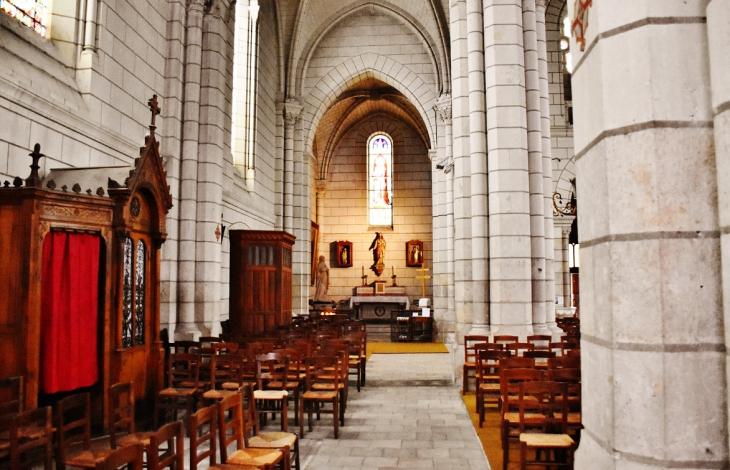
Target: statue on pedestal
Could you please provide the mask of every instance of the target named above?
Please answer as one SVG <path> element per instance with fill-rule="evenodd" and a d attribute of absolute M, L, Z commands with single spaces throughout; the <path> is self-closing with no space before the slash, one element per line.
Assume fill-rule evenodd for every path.
<path fill-rule="evenodd" d="M 376 236 L 371 245 L 368 249 L 373 251 L 374 263 L 371 267 L 378 277 L 381 275 L 385 267 L 384 260 L 385 253 L 386 243 L 381 232 L 376 232 Z"/>
<path fill-rule="evenodd" d="M 319 262 L 317 267 L 315 283 L 316 289 L 314 297 L 314 302 L 323 302 L 328 300 L 326 298 L 329 285 L 329 269 L 325 262 L 325 256 L 319 256 Z"/>

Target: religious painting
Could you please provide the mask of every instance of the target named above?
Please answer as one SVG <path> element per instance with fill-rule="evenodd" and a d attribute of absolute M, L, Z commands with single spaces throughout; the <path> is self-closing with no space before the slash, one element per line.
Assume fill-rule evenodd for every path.
<path fill-rule="evenodd" d="M 352 243 L 348 241 L 336 241 L 336 267 L 353 267 L 352 254 Z"/>
<path fill-rule="evenodd" d="M 423 242 L 416 240 L 413 240 L 406 242 L 406 263 L 407 267 L 422 267 L 423 263 Z"/>
<path fill-rule="evenodd" d="M 310 262 L 311 272 L 311 285 L 314 286 L 316 278 L 318 254 L 318 237 L 319 227 L 317 223 L 311 222 L 310 242 L 311 244 L 310 248 L 311 256 Z"/>
<path fill-rule="evenodd" d="M 392 182 L 393 178 L 392 171 L 392 140 L 386 134 L 376 133 L 368 140 L 368 192 L 369 226 L 392 226 Z"/>
<path fill-rule="evenodd" d="M 386 285 L 385 281 L 376 281 L 373 283 L 374 289 L 374 293 L 377 295 L 384 295 L 386 291 L 385 290 Z"/>

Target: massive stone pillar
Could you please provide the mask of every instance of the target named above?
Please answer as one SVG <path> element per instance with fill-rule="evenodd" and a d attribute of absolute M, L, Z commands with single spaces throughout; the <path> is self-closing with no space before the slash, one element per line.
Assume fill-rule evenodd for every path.
<path fill-rule="evenodd" d="M 712 18 L 706 1 L 666 2 L 635 0 L 629 8 L 616 8 L 615 2 L 594 2 L 589 12 L 569 10 L 570 16 L 580 21 L 590 14 L 584 53 L 574 40 L 570 50 L 576 55 L 573 82 L 577 182 L 580 199 L 581 297 L 583 430 L 575 468 L 605 469 L 728 468 L 726 351 L 724 326 L 718 192 L 713 119 L 709 85 L 708 22 L 715 22 L 722 35 L 727 34 L 728 3 L 716 0 L 719 18 Z M 727 46 L 717 60 L 727 72 Z"/>
<path fill-rule="evenodd" d="M 546 23 L 545 18 L 547 0 L 536 0 L 536 19 L 537 47 L 539 63 L 540 92 L 541 126 L 543 168 L 545 255 L 545 316 L 547 329 L 555 336 L 561 334 L 562 330 L 557 327 L 555 297 L 556 293 L 555 272 L 555 249 L 552 198 L 553 188 L 551 127 L 548 64 Z"/>
<path fill-rule="evenodd" d="M 198 153 L 195 287 L 196 321 L 205 324 L 209 334 L 216 335 L 220 333 L 221 297 L 221 245 L 217 237 L 222 219 L 224 149 L 231 151 L 224 143 L 230 140 L 230 134 L 225 133 L 231 110 L 227 109 L 228 98 L 227 93 L 229 87 L 227 71 L 228 53 L 231 32 L 227 24 L 230 12 L 228 0 L 213 0 L 204 18 L 200 100 L 200 121 Z"/>
<path fill-rule="evenodd" d="M 730 74 L 730 27 L 730 0 L 712 0 L 706 8 L 709 51 L 711 86 L 712 90 L 711 103 L 713 114 L 717 177 L 719 217 L 722 263 L 722 291 L 725 333 L 725 350 L 730 349 L 730 317 L 730 82 L 728 78 Z M 730 377 L 730 365 L 726 361 L 726 377 Z M 730 396 L 726 401 L 730 404 Z"/>
<path fill-rule="evenodd" d="M 451 1 L 450 15 L 451 25 L 452 79 L 452 113 L 454 178 L 454 273 L 456 326 L 455 333 L 458 342 L 463 342 L 463 336 L 471 329 L 472 315 L 472 303 L 471 280 L 472 276 L 471 255 L 471 224 L 470 189 L 471 181 L 470 170 L 468 78 L 466 19 L 466 0 Z"/>
<path fill-rule="evenodd" d="M 499 334 L 515 334 L 524 337 L 532 332 L 530 216 L 525 90 L 525 81 L 521 0 L 484 0 L 485 60 L 487 90 L 487 120 L 489 188 L 490 311 L 492 332 Z"/>
<path fill-rule="evenodd" d="M 529 179 L 529 193 L 531 248 L 532 327 L 535 334 L 549 334 L 546 324 L 546 308 L 545 304 L 546 290 L 545 242 L 544 199 L 542 119 L 538 42 L 535 0 L 522 0 L 522 7 L 525 77 L 527 138 Z"/>
<path fill-rule="evenodd" d="M 187 7 L 187 38 L 185 50 L 185 63 L 183 117 L 179 206 L 179 221 L 177 302 L 178 316 L 175 339 L 180 340 L 196 339 L 200 334 L 195 317 L 195 284 L 197 195 L 199 122 L 200 118 L 200 90 L 204 5 L 204 0 L 191 0 Z"/>
<path fill-rule="evenodd" d="M 487 167 L 486 115 L 484 61 L 484 33 L 482 0 L 467 0 L 467 27 L 469 106 L 470 189 L 471 197 L 471 264 L 472 326 L 468 334 L 477 335 L 489 335 L 488 298 L 488 277 L 489 273 L 488 254 L 489 243 L 488 234 Z"/>
<path fill-rule="evenodd" d="M 309 310 L 308 304 L 310 287 L 311 271 L 311 246 L 310 242 L 311 232 L 309 184 L 310 180 L 310 160 L 312 156 L 303 152 L 302 129 L 295 129 L 293 144 L 294 144 L 293 161 L 294 159 L 293 172 L 292 223 L 294 228 L 290 231 L 297 237 L 292 252 L 292 283 L 293 311 L 294 315 L 308 314 Z"/>
<path fill-rule="evenodd" d="M 446 159 L 445 154 L 445 122 L 438 117 L 436 136 L 437 134 L 436 150 L 430 150 L 429 154 L 434 153 L 431 163 L 432 199 L 432 225 L 433 229 L 432 248 L 432 265 L 433 269 L 432 286 L 432 292 L 436 335 L 438 342 L 443 340 L 445 327 L 444 320 L 447 308 L 447 286 L 448 278 L 446 272 L 447 265 L 446 260 L 446 176 L 441 168 L 442 164 Z M 439 116 L 444 96 L 441 96 L 434 109 L 437 117 Z"/>

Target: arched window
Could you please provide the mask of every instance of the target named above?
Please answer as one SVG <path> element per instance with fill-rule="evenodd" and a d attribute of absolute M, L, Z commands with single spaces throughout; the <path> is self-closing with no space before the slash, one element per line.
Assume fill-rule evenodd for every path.
<path fill-rule="evenodd" d="M 234 164 L 249 184 L 253 182 L 255 168 L 256 99 L 258 59 L 258 15 L 259 9 L 258 0 L 239 0 L 236 10 L 236 24 L 234 44 L 234 71 L 231 146 Z"/>
<path fill-rule="evenodd" d="M 369 225 L 374 226 L 392 226 L 393 222 L 392 201 L 393 201 L 392 182 L 393 178 L 392 167 L 393 154 L 392 139 L 384 133 L 376 133 L 371 136 L 368 141 L 368 191 Z"/>
<path fill-rule="evenodd" d="M 0 0 L 0 9 L 4 12 L 17 19 L 23 24 L 42 36 L 46 36 L 46 30 L 50 19 L 49 0 Z"/>

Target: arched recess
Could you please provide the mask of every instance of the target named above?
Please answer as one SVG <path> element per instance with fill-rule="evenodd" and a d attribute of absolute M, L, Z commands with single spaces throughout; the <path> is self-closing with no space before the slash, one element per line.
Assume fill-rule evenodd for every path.
<path fill-rule="evenodd" d="M 302 119 L 303 136 L 305 145 L 305 153 L 312 153 L 312 146 L 315 131 L 320 121 L 329 108 L 337 101 L 343 88 L 348 88 L 362 81 L 369 79 L 378 80 L 392 87 L 402 94 L 417 110 L 428 131 L 428 147 L 434 149 L 436 118 L 427 112 L 436 102 L 437 96 L 433 89 L 421 80 L 419 76 L 411 70 L 390 58 L 379 54 L 367 53 L 361 55 L 350 58 L 331 70 L 313 87 L 311 92 L 304 100 L 305 107 Z"/>
<path fill-rule="evenodd" d="M 312 54 L 323 37 L 349 16 L 368 8 L 396 18 L 400 21 L 420 40 L 430 57 L 441 92 L 449 92 L 451 84 L 450 65 L 449 28 L 439 4 L 433 0 L 429 0 L 429 8 L 424 8 L 424 0 L 408 0 L 395 3 L 384 1 L 375 3 L 370 0 L 357 0 L 349 3 L 333 13 L 326 9 L 320 12 L 309 0 L 303 0 L 297 13 L 297 20 L 291 42 L 287 81 L 287 95 L 301 97 L 305 74 Z M 314 23 L 315 27 L 306 27 Z"/>

